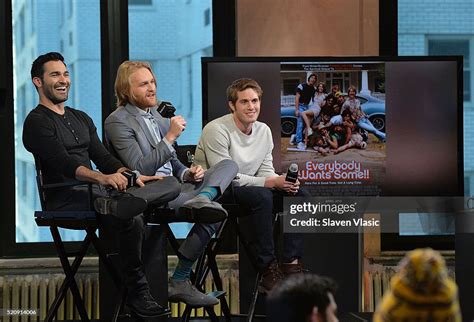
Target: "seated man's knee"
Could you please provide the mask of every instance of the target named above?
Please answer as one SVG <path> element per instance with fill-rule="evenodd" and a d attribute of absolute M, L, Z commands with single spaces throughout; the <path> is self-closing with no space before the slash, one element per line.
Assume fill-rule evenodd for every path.
<path fill-rule="evenodd" d="M 249 206 L 254 207 L 254 206 L 269 207 L 271 208 L 273 204 L 273 196 L 272 192 L 269 188 L 261 187 L 248 187 L 247 189 L 243 189 L 241 193 L 243 193 L 247 194 L 246 199 L 250 201 Z"/>
<path fill-rule="evenodd" d="M 162 179 L 162 184 L 166 185 L 168 192 L 169 195 L 165 196 L 165 198 L 169 198 L 173 199 L 177 197 L 180 194 L 181 190 L 181 185 L 176 178 L 172 176 L 169 176 Z M 175 197 L 170 197 L 173 196 Z"/>
<path fill-rule="evenodd" d="M 230 160 L 223 160 L 220 162 L 224 162 L 225 165 L 228 169 L 229 173 L 234 173 L 234 176 L 237 175 L 239 168 L 237 164 L 234 161 Z"/>

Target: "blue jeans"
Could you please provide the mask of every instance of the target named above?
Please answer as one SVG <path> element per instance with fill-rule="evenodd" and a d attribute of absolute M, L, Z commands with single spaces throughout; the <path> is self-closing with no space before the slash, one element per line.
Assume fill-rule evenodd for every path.
<path fill-rule="evenodd" d="M 296 138 L 296 143 L 299 143 L 303 141 L 303 135 L 304 123 L 302 118 L 301 113 L 307 110 L 308 110 L 308 105 L 303 104 L 299 104 L 299 109 L 298 107 L 299 112 L 299 116 L 297 118 Z"/>
<path fill-rule="evenodd" d="M 374 134 L 375 135 L 381 140 L 385 141 L 386 137 L 386 134 L 376 129 L 370 121 L 369 119 L 364 117 L 359 120 L 357 124 L 360 128 L 367 130 L 369 132 Z"/>

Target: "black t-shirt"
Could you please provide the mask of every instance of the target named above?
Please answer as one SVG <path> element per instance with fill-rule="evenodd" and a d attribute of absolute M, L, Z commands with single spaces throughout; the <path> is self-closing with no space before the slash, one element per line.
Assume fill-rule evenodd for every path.
<path fill-rule="evenodd" d="M 108 152 L 98 138 L 95 125 L 92 120 L 86 113 L 66 106 L 64 115 L 58 114 L 43 105 L 39 105 L 30 112 L 25 120 L 23 130 L 23 142 L 26 149 L 40 159 L 45 183 L 55 183 L 69 181 L 75 178 L 75 171 L 80 165 L 92 169 L 91 160 L 101 172 L 108 174 L 116 172 L 123 164 Z"/>
<path fill-rule="evenodd" d="M 299 84 L 296 89 L 296 93 L 300 93 L 299 103 L 302 104 L 307 105 L 310 103 L 316 92 L 316 90 L 313 85 L 309 85 L 306 83 L 302 83 L 304 84 Z"/>

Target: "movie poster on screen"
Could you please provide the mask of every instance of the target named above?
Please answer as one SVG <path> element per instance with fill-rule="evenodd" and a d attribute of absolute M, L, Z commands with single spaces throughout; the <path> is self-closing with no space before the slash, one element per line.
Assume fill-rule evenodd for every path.
<path fill-rule="evenodd" d="M 297 163 L 299 171 L 298 175 L 301 184 L 315 196 L 328 195 L 352 195 L 359 196 L 380 195 L 380 186 L 384 183 L 387 138 L 385 116 L 385 76 L 384 64 L 379 62 L 344 63 L 318 62 L 298 63 L 281 63 L 281 127 L 282 137 L 281 146 L 282 168 L 285 172 L 292 163 Z M 298 102 L 298 111 L 294 108 Z"/>

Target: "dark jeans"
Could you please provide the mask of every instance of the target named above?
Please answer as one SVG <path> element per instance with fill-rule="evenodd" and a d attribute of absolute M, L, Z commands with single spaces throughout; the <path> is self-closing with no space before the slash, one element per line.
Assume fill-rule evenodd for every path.
<path fill-rule="evenodd" d="M 146 229 L 146 224 L 143 215 L 139 215 L 127 220 L 123 220 L 115 219 L 115 226 L 118 227 L 120 256 L 122 264 L 122 272 L 124 280 L 130 295 L 137 292 L 148 288 L 148 284 L 143 267 L 142 255 Z M 128 189 L 127 192 L 137 197 L 147 200 L 149 207 L 157 206 L 165 203 L 175 198 L 180 193 L 180 185 L 174 177 L 167 177 L 162 180 L 147 183 L 145 187 Z M 55 210 L 89 210 L 87 186 L 83 186 L 57 192 L 48 204 L 48 209 Z M 93 185 L 93 198 L 108 196 L 118 196 L 119 193 L 110 193 L 105 189 L 97 185 Z"/>
<path fill-rule="evenodd" d="M 274 213 L 281 212 L 283 207 L 283 197 L 288 195 L 283 192 L 262 187 L 252 186 L 245 186 L 241 187 L 234 187 L 234 200 L 244 211 L 248 211 L 252 217 L 252 221 L 255 231 L 255 245 L 257 257 L 257 267 L 262 271 L 267 268 L 270 263 L 276 260 L 273 232 Z M 289 262 L 296 258 L 301 258 L 303 255 L 303 236 L 300 234 L 283 234 L 283 241 L 282 262 Z M 295 196 L 309 196 L 309 192 L 301 188 Z"/>

